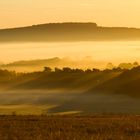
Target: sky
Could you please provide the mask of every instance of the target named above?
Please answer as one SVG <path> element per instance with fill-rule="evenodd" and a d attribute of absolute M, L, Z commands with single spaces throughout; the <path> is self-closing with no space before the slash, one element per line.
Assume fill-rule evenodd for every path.
<path fill-rule="evenodd" d="M 98 25 L 103 26 L 120 26 L 135 27 L 139 27 L 140 29 L 140 0 L 0 0 L 0 28 L 7 28 L 25 26 L 36 24 L 48 23 L 57 22 L 96 22 Z"/>

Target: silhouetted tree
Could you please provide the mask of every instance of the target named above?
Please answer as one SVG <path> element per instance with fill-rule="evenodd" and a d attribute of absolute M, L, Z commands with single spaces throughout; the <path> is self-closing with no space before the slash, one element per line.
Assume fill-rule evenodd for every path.
<path fill-rule="evenodd" d="M 134 62 L 133 65 L 134 67 L 138 67 L 139 65 L 139 63 L 138 62 Z"/>
<path fill-rule="evenodd" d="M 50 73 L 51 71 L 52 73 L 52 69 L 49 67 L 44 67 L 44 72 Z"/>
<path fill-rule="evenodd" d="M 118 67 L 120 67 L 122 69 L 132 69 L 134 67 L 133 64 L 129 63 L 120 63 Z"/>
<path fill-rule="evenodd" d="M 91 73 L 93 71 L 90 69 L 85 70 L 86 73 Z"/>
<path fill-rule="evenodd" d="M 72 72 L 72 69 L 68 67 L 64 67 L 63 70 L 63 72 Z"/>
<path fill-rule="evenodd" d="M 98 69 L 93 68 L 92 71 L 95 72 L 100 72 L 100 70 Z"/>
<path fill-rule="evenodd" d="M 55 67 L 54 71 L 57 72 L 62 72 L 62 70 L 56 67 Z"/>
<path fill-rule="evenodd" d="M 112 70 L 114 67 L 115 66 L 111 63 L 108 63 L 106 67 L 106 69 Z"/>

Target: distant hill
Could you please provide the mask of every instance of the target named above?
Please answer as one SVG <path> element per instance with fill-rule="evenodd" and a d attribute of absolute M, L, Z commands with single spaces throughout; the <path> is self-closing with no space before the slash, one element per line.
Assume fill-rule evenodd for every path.
<path fill-rule="evenodd" d="M 64 63 L 64 59 L 61 59 L 57 57 L 53 57 L 55 58 L 44 59 L 30 60 L 16 61 L 11 63 L 0 65 L 0 68 L 3 69 L 14 70 L 20 72 L 25 72 L 38 71 L 42 70 L 45 66 L 48 66 L 52 68 L 57 67 L 55 66 L 61 67 L 62 67 L 62 66 L 65 62 Z"/>
<path fill-rule="evenodd" d="M 140 29 L 135 28 L 117 27 L 101 27 L 99 26 L 95 23 L 51 23 L 49 24 L 33 25 L 33 26 L 17 28 L 7 29 L 1 29 L 0 32 L 0 42 L 49 42 L 68 41 L 102 41 L 121 40 L 140 40 Z"/>
<path fill-rule="evenodd" d="M 50 67 L 53 69 L 56 67 L 58 68 L 69 67 L 76 68 L 80 68 L 84 69 L 86 68 L 101 67 L 102 65 L 102 68 L 105 64 L 102 62 L 93 61 L 90 57 L 86 57 L 80 60 L 73 60 L 69 58 L 63 58 L 55 57 L 53 58 L 44 59 L 30 60 L 16 61 L 11 63 L 5 64 L 1 64 L 0 67 L 1 69 L 5 69 L 14 71 L 14 70 L 18 72 L 28 72 L 39 71 L 43 70 L 43 69 L 45 66 Z"/>

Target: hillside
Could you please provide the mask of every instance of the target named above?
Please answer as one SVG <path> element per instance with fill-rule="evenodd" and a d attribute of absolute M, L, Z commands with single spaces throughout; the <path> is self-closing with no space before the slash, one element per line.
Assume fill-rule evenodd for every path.
<path fill-rule="evenodd" d="M 73 69 L 66 67 L 62 69 L 56 68 L 53 71 L 50 67 L 45 67 L 44 71 L 35 72 L 29 73 L 20 73 L 10 72 L 6 70 L 1 70 L 0 73 L 0 87 L 5 88 L 11 89 L 30 90 L 62 90 L 62 89 L 66 91 L 73 90 L 79 91 L 82 93 L 84 92 L 92 94 L 97 93 L 113 94 L 122 95 L 126 95 L 136 97 L 140 97 L 140 90 L 139 86 L 140 80 L 140 67 L 133 68 L 132 70 L 122 70 L 119 68 L 111 70 L 103 70 L 103 71 L 96 69 L 91 70 L 89 69 L 85 70 L 85 71 L 81 69 Z"/>
<path fill-rule="evenodd" d="M 60 69 L 56 68 L 53 72 L 49 67 L 45 67 L 44 71 L 28 73 L 20 73 L 10 72 L 6 70 L 0 70 L 0 89 L 1 99 L 0 97 L 1 112 L 6 113 L 14 110 L 20 112 L 20 113 L 33 111 L 34 112 L 43 110 L 49 113 L 79 112 L 90 113 L 133 113 L 137 114 L 140 113 L 140 90 L 139 86 L 140 80 L 140 67 L 135 68 L 131 70 L 123 70 L 119 69 L 107 70 L 101 71 L 97 69 L 89 70 L 74 69 L 66 68 Z"/>
<path fill-rule="evenodd" d="M 99 85 L 91 90 L 93 92 L 108 93 L 123 94 L 130 95 L 134 97 L 138 97 L 139 96 L 140 98 L 140 90 L 139 86 L 140 80 L 140 67 L 136 67 L 138 68 L 133 68 L 132 70 L 128 70 L 124 72 L 118 76 L 103 83 L 104 84 Z"/>
<path fill-rule="evenodd" d="M 116 40 L 140 40 L 140 29 L 133 28 L 119 27 L 101 27 L 96 25 L 98 24 L 94 23 L 51 23 L 49 24 L 35 25 L 27 27 L 16 28 L 10 29 L 1 29 L 0 32 L 0 42 L 52 42 L 57 41 L 55 42 L 62 41 L 104 41 L 109 40 L 107 41 Z"/>
<path fill-rule="evenodd" d="M 14 70 L 18 72 L 28 72 L 26 71 L 30 72 L 34 71 L 38 71 L 42 70 L 45 66 L 53 67 L 58 66 L 60 66 L 64 64 L 64 61 L 61 59 L 57 57 L 54 58 L 46 59 L 29 60 L 17 61 L 10 63 L 6 64 L 2 64 L 0 67 L 2 69 Z"/>

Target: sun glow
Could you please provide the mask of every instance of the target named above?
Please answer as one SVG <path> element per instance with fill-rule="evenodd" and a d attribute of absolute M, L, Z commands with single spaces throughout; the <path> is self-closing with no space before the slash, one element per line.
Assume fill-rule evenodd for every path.
<path fill-rule="evenodd" d="M 14 27 L 21 26 L 25 26 L 35 24 L 53 22 L 70 22 L 72 21 L 77 22 L 75 21 L 82 22 L 96 22 L 100 25 L 107 26 L 121 26 L 136 27 L 140 27 L 140 1 L 138 0 L 107 0 L 109 1 L 101 0 L 66 0 L 39 0 L 41 1 L 35 0 L 3 0 L 4 1 L 0 1 L 0 17 L 1 21 L 0 28 Z"/>

